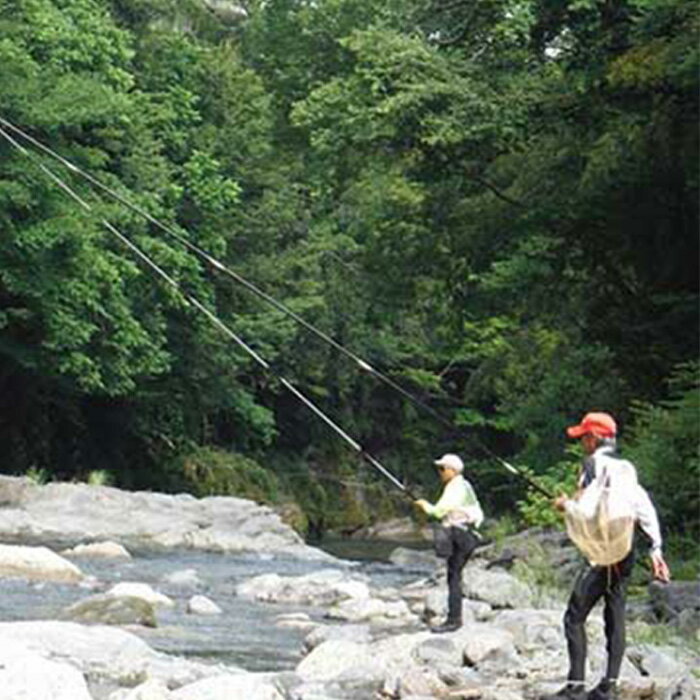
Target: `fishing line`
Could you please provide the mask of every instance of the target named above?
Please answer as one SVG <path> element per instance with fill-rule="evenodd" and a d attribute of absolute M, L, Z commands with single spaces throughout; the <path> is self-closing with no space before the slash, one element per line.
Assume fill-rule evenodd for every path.
<path fill-rule="evenodd" d="M 180 234 L 116 191 L 7 120 L 0 116 L 0 123 L 31 144 L 120 203 L 139 215 L 209 263 L 215 269 L 223 273 L 324 341 L 357 364 L 359 368 L 398 392 L 406 399 L 423 410 L 453 432 L 456 427 L 453 422 L 422 400 L 343 345 L 247 279 Z M 476 447 L 543 495 L 552 497 L 548 490 L 528 475 L 496 454 L 481 441 L 470 435 L 468 437 Z M 458 432 L 465 432 L 457 428 Z"/>
<path fill-rule="evenodd" d="M 215 314 L 195 297 L 182 289 L 178 282 L 164 270 L 138 246 L 120 232 L 115 226 L 102 217 L 100 223 L 156 274 L 173 287 L 186 303 L 203 313 L 216 327 L 254 359 L 256 363 L 273 376 L 291 393 L 350 445 L 366 461 L 411 499 L 415 501 L 415 495 L 374 457 L 286 378 L 274 371 L 271 365 Z M 4 130 L 0 127 L 0 135 L 4 138 L 33 164 L 39 167 L 51 180 L 57 186 L 89 213 L 93 214 L 93 207 L 52 171 Z"/>

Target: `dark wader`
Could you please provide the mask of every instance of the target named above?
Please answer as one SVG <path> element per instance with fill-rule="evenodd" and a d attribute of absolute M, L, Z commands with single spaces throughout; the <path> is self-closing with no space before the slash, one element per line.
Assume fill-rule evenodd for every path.
<path fill-rule="evenodd" d="M 621 562 L 608 567 L 590 567 L 582 571 L 576 580 L 564 617 L 564 624 L 570 662 L 569 681 L 580 683 L 584 680 L 587 646 L 585 622 L 591 610 L 602 596 L 604 600 L 604 619 L 608 658 L 606 678 L 612 680 L 618 679 L 625 648 L 625 600 L 627 584 L 634 564 L 634 550 Z"/>
<path fill-rule="evenodd" d="M 466 563 L 476 547 L 478 542 L 477 536 L 468 529 L 460 527 L 451 527 L 453 548 L 447 560 L 448 608 L 447 623 L 462 623 L 462 602 L 463 598 L 462 585 L 462 572 Z"/>

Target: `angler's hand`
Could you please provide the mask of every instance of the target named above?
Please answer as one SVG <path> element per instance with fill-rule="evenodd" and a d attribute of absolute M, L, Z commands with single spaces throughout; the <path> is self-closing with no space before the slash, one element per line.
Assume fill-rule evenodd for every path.
<path fill-rule="evenodd" d="M 657 550 L 651 553 L 652 569 L 654 578 L 664 583 L 668 583 L 671 578 L 670 571 L 665 561 L 661 552 Z"/>
<path fill-rule="evenodd" d="M 425 512 L 427 510 L 428 502 L 424 499 L 418 499 L 414 501 L 414 504 Z"/>
<path fill-rule="evenodd" d="M 570 499 L 567 495 L 562 493 L 558 497 L 554 499 L 553 504 L 556 510 L 563 512 L 565 509 L 565 503 Z"/>

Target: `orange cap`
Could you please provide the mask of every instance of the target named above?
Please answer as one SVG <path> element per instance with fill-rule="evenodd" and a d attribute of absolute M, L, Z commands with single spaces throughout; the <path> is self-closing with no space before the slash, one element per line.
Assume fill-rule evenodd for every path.
<path fill-rule="evenodd" d="M 617 432 L 617 428 L 615 420 L 609 414 L 600 412 L 593 412 L 585 415 L 581 422 L 577 425 L 567 428 L 567 433 L 570 438 L 578 438 L 586 434 L 591 434 L 597 437 L 603 438 L 614 437 Z"/>

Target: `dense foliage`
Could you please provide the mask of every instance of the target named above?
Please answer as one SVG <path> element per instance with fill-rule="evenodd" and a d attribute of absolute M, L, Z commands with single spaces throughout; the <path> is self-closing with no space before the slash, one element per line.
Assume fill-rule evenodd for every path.
<path fill-rule="evenodd" d="M 276 310 L 217 272 L 174 239 L 37 152 L 28 157 L 0 138 L 0 433 L 4 472 L 44 469 L 57 478 L 82 478 L 92 470 L 106 470 L 117 485 L 134 488 L 188 488 L 196 493 L 238 492 L 270 500 L 296 499 L 315 527 L 358 522 L 400 506 L 400 498 L 372 496 L 378 478 L 344 443 L 172 288 L 162 283 L 101 223 L 105 219 L 140 246 L 185 292 L 198 298 L 402 479 L 436 489 L 429 461 L 445 450 L 462 452 L 489 511 L 511 510 L 525 493 L 488 455 L 489 449 L 551 480 L 561 476 L 565 426 L 593 408 L 613 412 L 671 531 L 698 536 L 698 31 L 700 8 L 690 0 L 489 0 L 473 3 L 438 0 L 219 0 L 0 0 L 0 116 L 32 134 L 271 294 L 449 418 L 455 429 L 447 429 Z M 38 169 L 42 162 L 61 175 L 90 206 L 82 208 Z"/>

